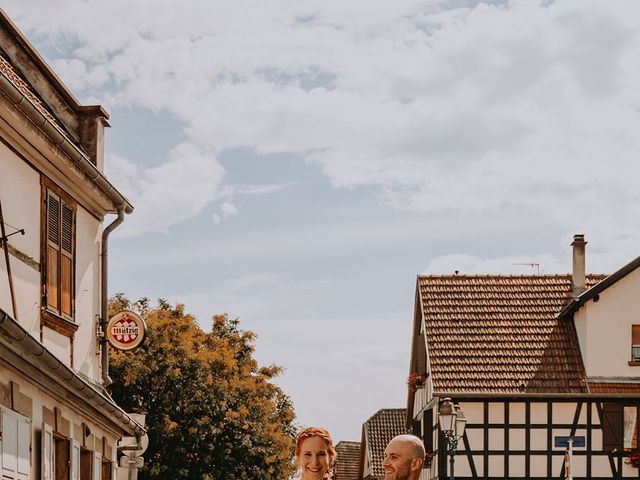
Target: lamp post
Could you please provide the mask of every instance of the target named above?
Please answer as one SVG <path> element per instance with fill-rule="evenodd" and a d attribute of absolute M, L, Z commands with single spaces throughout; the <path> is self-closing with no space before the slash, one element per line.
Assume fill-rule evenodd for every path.
<path fill-rule="evenodd" d="M 457 450 L 458 440 L 463 436 L 467 421 L 459 405 L 454 405 L 450 398 L 445 398 L 440 405 L 438 412 L 438 417 L 440 429 L 444 436 L 446 441 L 447 452 L 450 457 L 450 479 L 455 480 L 454 471 L 454 458 Z"/>

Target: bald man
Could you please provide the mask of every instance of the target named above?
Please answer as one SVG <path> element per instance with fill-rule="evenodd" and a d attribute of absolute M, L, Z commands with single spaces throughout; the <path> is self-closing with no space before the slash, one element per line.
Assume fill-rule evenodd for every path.
<path fill-rule="evenodd" d="M 418 480 L 421 472 L 425 457 L 425 449 L 423 443 L 418 437 L 411 435 L 398 435 L 391 440 L 385 449 L 384 456 L 383 466 L 385 474 L 384 480 Z"/>

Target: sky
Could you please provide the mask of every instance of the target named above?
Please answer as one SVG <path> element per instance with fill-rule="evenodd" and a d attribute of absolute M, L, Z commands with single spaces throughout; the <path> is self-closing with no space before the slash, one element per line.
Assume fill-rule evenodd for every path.
<path fill-rule="evenodd" d="M 416 276 L 420 274 L 533 273 L 569 273 L 571 266 L 570 246 L 574 232 L 587 235 L 587 271 L 610 274 L 640 254 L 640 188 L 640 4 L 637 0 L 479 1 L 449 0 L 271 0 L 109 0 L 4 0 L 3 7 L 83 104 L 101 103 L 111 114 L 106 140 L 106 174 L 136 208 L 110 240 L 110 292 L 181 302 L 207 330 L 214 314 L 226 312 L 258 335 L 255 354 L 261 364 L 279 364 L 286 370 L 277 381 L 294 402 L 300 424 L 327 426 L 335 440 L 360 440 L 361 424 L 379 409 L 405 407 Z"/>

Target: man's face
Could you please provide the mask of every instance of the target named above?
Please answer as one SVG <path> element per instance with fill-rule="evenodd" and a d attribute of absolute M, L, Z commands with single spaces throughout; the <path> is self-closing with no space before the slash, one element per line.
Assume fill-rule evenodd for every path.
<path fill-rule="evenodd" d="M 384 457 L 383 466 L 385 474 L 384 480 L 410 480 L 412 471 L 411 469 L 414 458 L 412 445 L 405 441 L 395 439 L 390 442 L 385 450 Z"/>

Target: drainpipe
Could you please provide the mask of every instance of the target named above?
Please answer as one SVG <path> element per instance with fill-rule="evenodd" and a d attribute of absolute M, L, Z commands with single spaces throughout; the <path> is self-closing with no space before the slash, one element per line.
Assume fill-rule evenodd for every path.
<path fill-rule="evenodd" d="M 125 206 L 123 205 L 118 208 L 118 217 L 104 229 L 102 235 L 101 272 L 102 276 L 101 283 L 101 307 L 100 324 L 102 335 L 100 340 L 101 344 L 101 356 L 102 376 L 103 386 L 106 387 L 113 383 L 109 375 L 108 339 L 106 333 L 108 318 L 108 238 L 111 232 L 124 221 L 125 210 Z"/>

